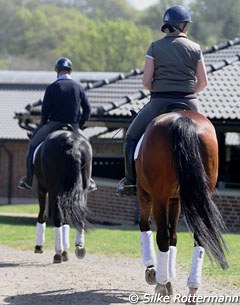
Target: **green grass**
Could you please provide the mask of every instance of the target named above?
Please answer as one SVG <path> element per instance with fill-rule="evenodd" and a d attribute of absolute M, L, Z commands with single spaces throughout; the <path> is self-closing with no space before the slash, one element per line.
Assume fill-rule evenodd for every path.
<path fill-rule="evenodd" d="M 141 258 L 141 253 L 139 231 L 137 226 L 97 226 L 86 233 L 86 243 L 87 253 L 102 255 L 108 255 L 134 257 Z M 38 210 L 38 204 L 33 205 L 18 205 L 0 206 L 0 213 L 21 213 L 32 214 L 33 217 L 25 216 L 18 217 L 14 216 L 0 216 L 0 243 L 5 245 L 23 250 L 33 250 L 34 246 L 35 234 L 36 217 Z M 218 266 L 212 265 L 207 256 L 204 262 L 203 275 L 205 277 L 215 278 L 219 281 L 225 284 L 234 285 L 240 289 L 240 271 L 239 264 L 240 254 L 239 250 L 240 238 L 240 234 L 224 234 L 229 250 L 227 257 L 229 262 L 230 268 L 224 271 Z M 178 232 L 178 264 L 179 268 L 188 271 L 190 267 L 193 248 L 193 243 L 190 234 L 186 232 Z M 54 250 L 54 236 L 53 227 L 49 224 L 46 231 L 46 236 L 45 249 Z M 73 250 L 75 235 L 75 230 L 72 229 L 70 233 L 71 243 L 71 252 Z"/>
<path fill-rule="evenodd" d="M 8 205 L 0 205 L 0 213 L 23 213 L 37 215 L 38 211 L 38 205 L 37 203 L 35 204 L 26 204 Z"/>

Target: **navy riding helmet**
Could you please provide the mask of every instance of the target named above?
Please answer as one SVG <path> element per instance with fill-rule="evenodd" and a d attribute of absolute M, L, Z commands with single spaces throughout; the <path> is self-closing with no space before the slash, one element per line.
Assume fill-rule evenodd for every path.
<path fill-rule="evenodd" d="M 190 13 L 182 6 L 176 5 L 175 5 L 167 9 L 163 17 L 164 26 L 163 24 L 162 29 L 163 32 L 165 27 L 166 29 L 166 25 L 169 25 L 181 31 L 183 30 L 179 28 L 179 23 L 186 23 L 184 24 L 190 23 L 192 22 Z"/>
<path fill-rule="evenodd" d="M 63 58 L 60 58 L 56 61 L 55 66 L 55 71 L 58 72 L 65 70 L 67 71 L 71 71 L 72 69 L 72 64 L 71 60 L 65 57 L 61 57 Z"/>

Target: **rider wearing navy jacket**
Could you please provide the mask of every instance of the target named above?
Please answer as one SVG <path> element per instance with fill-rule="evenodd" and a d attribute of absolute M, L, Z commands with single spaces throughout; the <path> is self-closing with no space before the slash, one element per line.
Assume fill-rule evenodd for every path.
<path fill-rule="evenodd" d="M 79 128 L 82 128 L 85 122 L 90 118 L 91 108 L 84 90 L 80 83 L 76 82 L 71 78 L 72 62 L 67 58 L 64 57 L 57 60 L 55 66 L 55 70 L 57 73 L 57 80 L 47 87 L 45 93 L 42 106 L 41 121 L 39 126 L 36 130 L 32 137 L 29 147 L 26 164 L 27 164 L 27 175 L 20 179 L 18 187 L 25 189 L 31 189 L 34 171 L 33 166 L 33 155 L 36 148 L 47 136 L 51 132 L 60 128 L 64 124 L 62 123 L 70 124 L 74 130 L 82 134 Z M 96 188 L 95 182 L 91 179 L 90 183 L 89 190 L 95 190 Z"/>

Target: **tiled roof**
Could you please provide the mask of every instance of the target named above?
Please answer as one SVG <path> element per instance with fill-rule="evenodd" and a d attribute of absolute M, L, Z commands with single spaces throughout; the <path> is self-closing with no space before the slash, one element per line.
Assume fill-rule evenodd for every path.
<path fill-rule="evenodd" d="M 220 120 L 240 120 L 240 88 L 239 84 L 240 74 L 240 38 L 232 40 L 207 49 L 203 51 L 209 78 L 209 84 L 207 88 L 199 94 L 199 100 L 201 104 L 203 113 L 211 119 Z M 91 119 L 97 127 L 100 122 L 108 120 L 118 122 L 129 121 L 131 117 L 131 110 L 138 112 L 149 100 L 149 92 L 143 88 L 142 81 L 143 70 L 134 70 L 124 74 L 115 73 L 115 74 L 96 82 L 87 82 L 86 88 L 89 99 L 93 109 Z M 3 129 L 0 132 L 0 138 L 8 137 L 13 138 L 20 138 L 27 134 L 25 131 L 18 127 L 17 120 L 13 120 L 14 112 L 37 114 L 39 115 L 41 106 L 29 108 L 30 112 L 24 110 L 25 106 L 43 98 L 44 89 L 32 91 L 30 87 L 25 90 L 15 89 L 3 89 L 7 81 L 0 83 L 0 101 L 2 105 L 0 116 L 1 122 L 6 126 L 7 134 Z M 28 83 L 31 84 L 31 79 Z"/>
<path fill-rule="evenodd" d="M 20 128 L 18 124 L 18 120 L 14 119 L 14 113 L 18 110 L 24 110 L 25 106 L 30 103 L 37 100 L 42 98 L 43 92 L 35 90 L 28 91 L 24 90 L 0 90 L 0 106 L 1 104 L 0 119 L 1 124 L 0 133 L 0 139 L 27 139 L 27 135 L 26 130 Z"/>

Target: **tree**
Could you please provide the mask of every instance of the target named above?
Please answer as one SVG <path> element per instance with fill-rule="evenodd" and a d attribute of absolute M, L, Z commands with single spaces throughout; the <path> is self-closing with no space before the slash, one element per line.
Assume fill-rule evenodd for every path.
<path fill-rule="evenodd" d="M 142 15 L 139 19 L 138 23 L 142 25 L 149 26 L 147 27 L 151 28 L 154 33 L 154 35 L 157 39 L 159 36 L 163 36 L 163 35 L 160 30 L 161 27 L 163 23 L 163 16 L 166 10 L 171 6 L 176 4 L 176 0 L 160 0 L 158 4 L 155 4 L 146 9 L 142 14 Z M 184 4 L 184 0 L 179 0 L 177 5 L 182 5 Z"/>
<path fill-rule="evenodd" d="M 197 0 L 199 1 L 194 1 L 190 4 L 192 11 L 193 23 L 191 32 L 192 36 L 202 43 L 202 45 L 209 46 L 218 43 L 227 39 L 233 38 L 239 35 L 239 24 L 240 0 L 230 0 L 226 1 L 210 0 Z"/>

